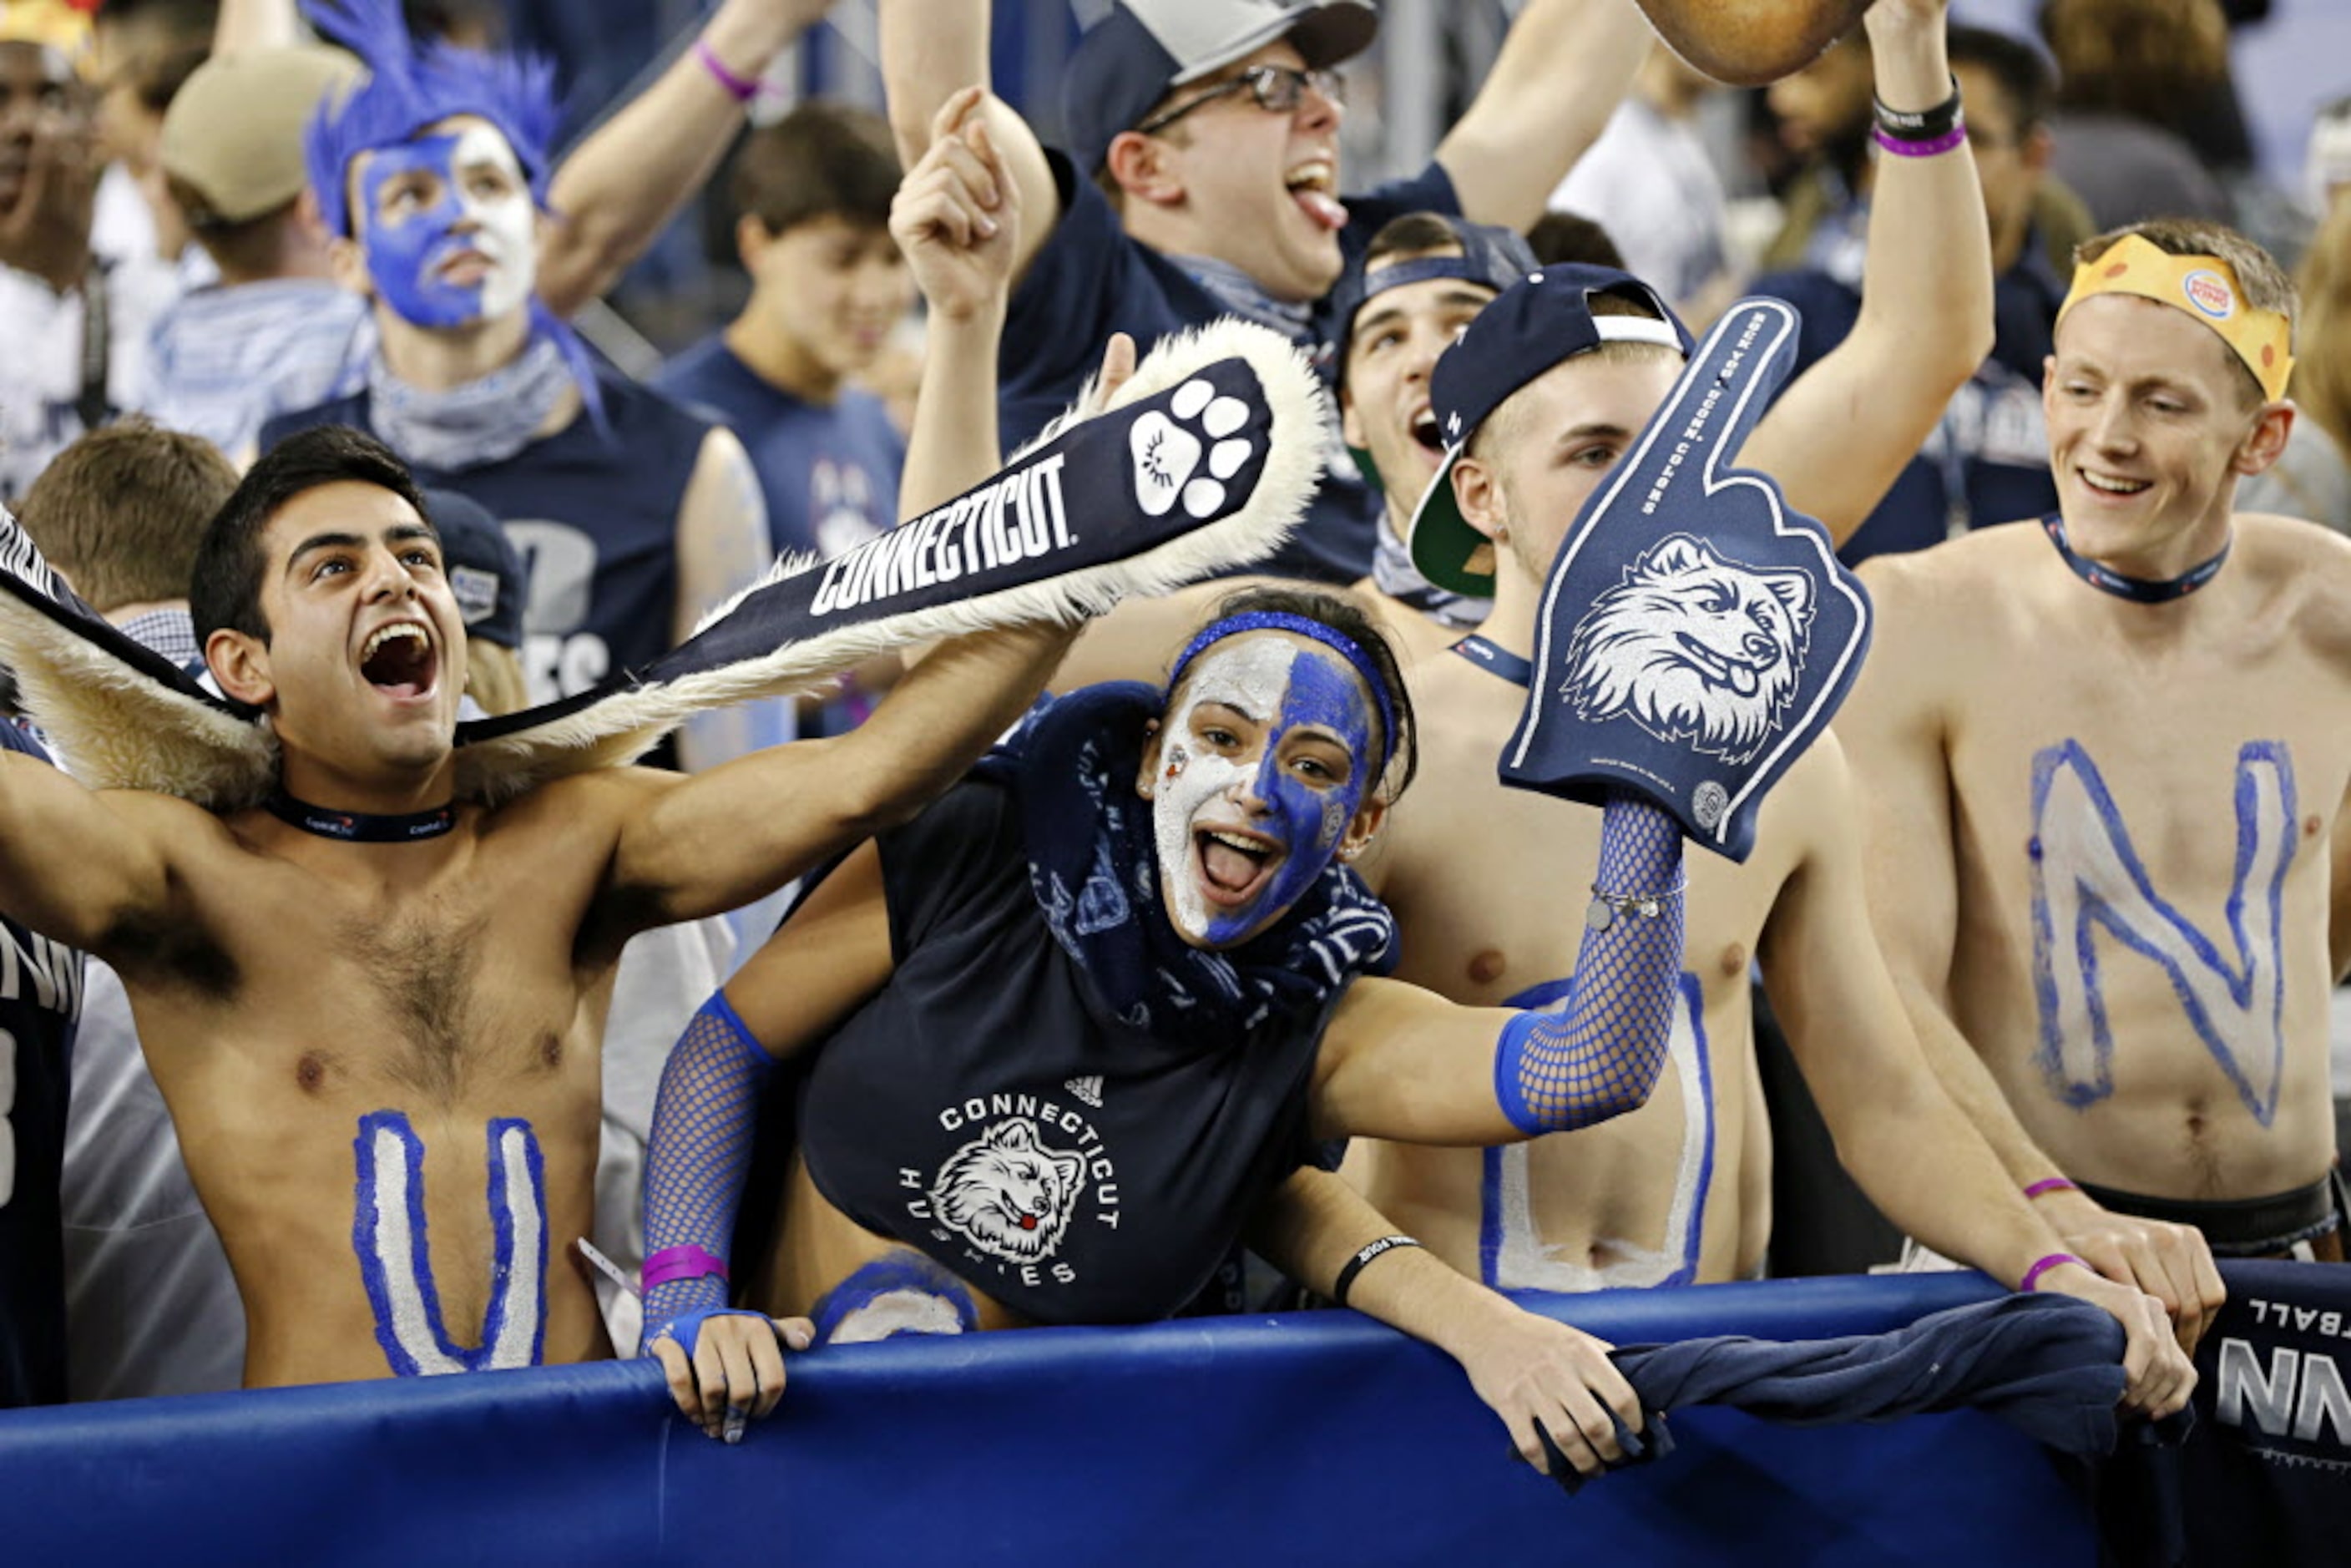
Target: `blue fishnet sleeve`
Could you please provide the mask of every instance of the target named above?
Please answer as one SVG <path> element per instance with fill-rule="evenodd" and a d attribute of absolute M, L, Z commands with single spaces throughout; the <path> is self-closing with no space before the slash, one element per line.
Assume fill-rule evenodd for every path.
<path fill-rule="evenodd" d="M 723 1262 L 727 1255 L 741 1188 L 750 1159 L 759 1092 L 776 1064 L 718 992 L 690 1020 L 664 1065 L 649 1133 L 645 1180 L 645 1248 L 648 1260 L 674 1246 L 697 1247 Z M 643 1293 L 645 1343 L 683 1312 L 725 1308 L 728 1291 L 725 1278 L 707 1273 L 658 1282 Z"/>
<path fill-rule="evenodd" d="M 1674 817 L 1634 795 L 1612 791 L 1604 807 L 1595 894 L 1613 901 L 1654 899 L 1654 916 L 1631 909 L 1614 909 L 1604 927 L 1589 925 L 1579 950 L 1569 997 L 1557 1009 L 1523 1012 L 1506 1025 L 1497 1047 L 1495 1088 L 1500 1107 L 1512 1124 L 1529 1135 L 1590 1125 L 1640 1107 L 1655 1087 L 1665 1059 L 1684 941 L 1682 833 Z"/>

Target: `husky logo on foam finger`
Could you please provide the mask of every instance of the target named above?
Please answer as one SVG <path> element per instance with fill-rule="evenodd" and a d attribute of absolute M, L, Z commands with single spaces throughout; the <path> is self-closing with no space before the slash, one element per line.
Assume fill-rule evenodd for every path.
<path fill-rule="evenodd" d="M 1689 740 L 1697 750 L 1741 764 L 1778 728 L 1799 681 L 1817 594 L 1813 576 L 1799 570 L 1760 570 L 1719 555 L 1703 540 L 1675 534 L 1643 553 L 1579 622 L 1571 639 L 1564 695 L 1588 721 L 1626 715 L 1661 740 Z"/>
<path fill-rule="evenodd" d="M 1631 789 L 1674 813 L 1693 840 L 1738 862 L 1748 856 L 1761 799 L 1835 714 L 1858 671 L 1869 640 L 1869 601 L 1858 581 L 1840 565 L 1821 525 L 1792 509 L 1769 475 L 1735 467 L 1736 455 L 1792 365 L 1798 317 L 1784 302 L 1753 298 L 1736 304 L 1697 347 L 1673 390 L 1569 529 L 1540 598 L 1530 702 L 1499 767 L 1505 784 L 1598 804 L 1611 789 Z"/>
<path fill-rule="evenodd" d="M 999 1123 L 957 1150 L 943 1165 L 928 1193 L 932 1216 L 983 1252 L 1006 1261 L 1026 1264 L 1051 1255 L 1075 1209 L 1085 1181 L 1085 1161 L 1078 1154 L 1048 1148 L 1040 1143 L 1036 1123 L 1023 1116 Z"/>
<path fill-rule="evenodd" d="M 1151 410 L 1138 419 L 1129 433 L 1136 499 L 1146 515 L 1163 517 L 1181 499 L 1189 517 L 1205 519 L 1225 506 L 1227 484 L 1249 460 L 1253 449 L 1249 439 L 1234 434 L 1250 420 L 1249 405 L 1236 397 L 1217 395 L 1211 383 L 1196 378 L 1178 387 L 1166 412 Z"/>

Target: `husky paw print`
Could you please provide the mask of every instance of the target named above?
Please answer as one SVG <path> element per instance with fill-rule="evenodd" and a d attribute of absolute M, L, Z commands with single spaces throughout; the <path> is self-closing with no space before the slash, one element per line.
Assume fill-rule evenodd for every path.
<path fill-rule="evenodd" d="M 1151 410 L 1134 425 L 1130 437 L 1137 501 L 1146 514 L 1155 517 L 1165 515 L 1180 499 L 1189 517 L 1203 520 L 1223 508 L 1228 498 L 1226 483 L 1245 465 L 1253 451 L 1251 441 L 1237 434 L 1249 422 L 1250 410 L 1241 399 L 1217 394 L 1209 382 L 1195 379 L 1177 388 L 1167 411 Z"/>

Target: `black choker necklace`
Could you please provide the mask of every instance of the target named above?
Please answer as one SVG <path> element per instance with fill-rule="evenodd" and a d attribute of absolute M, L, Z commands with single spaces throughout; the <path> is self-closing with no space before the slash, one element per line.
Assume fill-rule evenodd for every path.
<path fill-rule="evenodd" d="M 349 841 L 376 843 L 413 841 L 440 837 L 452 830 L 457 821 L 455 802 L 429 810 L 402 814 L 373 814 L 334 810 L 298 800 L 280 788 L 266 802 L 267 809 L 281 821 L 316 836 Z"/>
<path fill-rule="evenodd" d="M 2125 575 L 2079 555 L 2069 544 L 2060 515 L 2053 512 L 2042 519 L 2044 530 L 2065 564 L 2084 580 L 2102 591 L 2138 603 L 2161 603 L 2183 598 L 2207 584 L 2217 575 L 2227 559 L 2233 542 L 2233 537 L 2215 555 L 2177 577 L 2165 580 L 2146 580 Z"/>

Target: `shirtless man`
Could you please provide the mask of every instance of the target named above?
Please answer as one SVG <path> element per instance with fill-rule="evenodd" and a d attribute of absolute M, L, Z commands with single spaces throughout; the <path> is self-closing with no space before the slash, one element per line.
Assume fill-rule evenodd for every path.
<path fill-rule="evenodd" d="M 1765 808 L 1753 854 L 1743 865 L 1692 856 L 1688 934 L 1671 1067 L 1646 1108 L 1605 1127 L 1484 1154 L 1359 1145 L 1348 1167 L 1375 1204 L 1459 1267 L 1494 1285 L 1567 1290 L 1725 1280 L 1755 1272 L 1769 1232 L 1769 1134 L 1753 1066 L 1748 970 L 1757 956 L 1846 1160 L 1884 1206 L 1963 1245 L 1970 1260 L 2009 1281 L 2060 1247 L 1912 1052 L 1890 983 L 1871 956 L 1850 787 L 1833 738 L 1797 763 Z M 1415 563 L 1441 587 L 1495 594 L 1483 637 L 1412 668 L 1415 705 L 1425 716 L 1424 793 L 1395 814 L 1365 866 L 1405 932 L 1401 976 L 1462 1001 L 1538 1006 L 1569 972 L 1574 932 L 1517 920 L 1591 852 L 1593 814 L 1498 787 L 1493 756 L 1518 722 L 1541 590 L 1568 523 L 1630 445 L 1681 367 L 1675 349 L 1608 335 L 1662 326 L 1663 305 L 1624 274 L 1550 269 L 1524 288 L 1566 294 L 1614 284 L 1581 319 L 1583 354 L 1525 364 L 1528 382 L 1450 439 L 1457 518 L 1448 531 L 1422 517 L 1413 532 Z M 1966 352 L 1932 362 L 1946 379 L 1885 396 L 1907 340 L 1899 311 L 1889 311 L 1783 398 L 1748 444 L 1741 463 L 1785 476 L 1790 504 L 1854 527 L 1932 423 Z M 1402 358 L 1408 318 L 1390 328 L 1368 309 L 1358 322 L 1350 420 L 1374 451 L 1415 463 L 1395 432 L 1430 404 L 1426 372 L 1381 375 L 1381 352 Z M 1938 8 L 1874 10 L 1872 38 L 1889 103 L 1925 103 L 1946 93 Z M 1511 340 L 1571 341 L 1579 310 L 1474 320 L 1437 376 L 1436 415 L 1485 367 L 1528 358 Z M 1982 252 L 1981 210 L 1964 156 L 1887 157 L 1887 195 L 1949 175 L 1921 195 Z M 2054 1268 L 2043 1286 L 2094 1296 L 2143 1326 L 2142 1301 L 2076 1268 Z M 1873 277 L 1902 276 L 1888 266 L 1925 226 L 1907 213 L 1872 257 Z M 1702 573 L 1745 612 L 1762 578 L 1735 568 Z M 1467 570 L 1474 549 L 1493 557 L 1492 575 Z M 2168 1380 L 2185 1364 L 2147 1346 Z"/>
<path fill-rule="evenodd" d="M 0 758 L 0 903 L 34 929 L 108 959 L 121 975 L 155 1076 L 182 1133 L 193 1178 L 224 1239 L 249 1316 L 246 1383 L 277 1384 L 578 1360 L 607 1350 L 590 1283 L 564 1258 L 590 1225 L 600 1105 L 599 1045 L 614 965 L 632 932 L 737 906 L 912 810 L 952 780 L 1034 697 L 1070 632 L 1025 623 L 942 643 L 855 734 L 768 750 L 693 778 L 625 767 L 578 772 L 493 808 L 455 797 L 455 722 L 466 660 L 462 621 L 412 482 L 381 446 L 332 428 L 291 437 L 253 468 L 207 532 L 191 601 L 210 669 L 225 693 L 266 713 L 282 752 L 276 801 L 221 815 L 158 792 L 88 790 L 45 766 Z M 947 416 L 974 355 L 970 329 L 935 322 L 929 405 Z M 971 266 L 935 233 L 912 246 L 918 276 Z M 926 448 L 919 423 L 910 472 L 920 493 Z"/>
<path fill-rule="evenodd" d="M 2351 784 L 2351 544 L 2314 525 L 2234 512 L 2235 487 L 2277 458 L 2295 417 L 2284 396 L 2294 302 L 2292 286 L 2259 246 L 2216 225 L 2162 221 L 2101 235 L 2083 246 L 2043 392 L 2060 510 L 2052 517 L 1987 529 L 1928 552 L 1871 563 L 1881 632 L 1846 728 L 1868 827 L 1875 921 L 1920 1040 L 2020 1184 L 2059 1183 L 2036 1203 L 2068 1231 L 2103 1210 L 2198 1226 L 2217 1254 L 2343 1257 L 2342 1203 L 2327 1085 L 2329 990 L 2351 959 L 2351 886 L 2341 805 Z"/>

